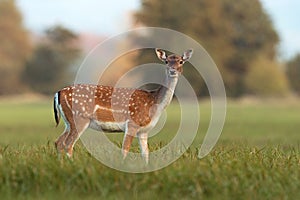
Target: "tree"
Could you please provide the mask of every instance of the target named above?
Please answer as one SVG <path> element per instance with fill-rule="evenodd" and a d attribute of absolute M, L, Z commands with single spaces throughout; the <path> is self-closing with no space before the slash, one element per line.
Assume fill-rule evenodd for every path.
<path fill-rule="evenodd" d="M 34 51 L 32 58 L 26 65 L 26 69 L 24 72 L 24 78 L 26 82 L 34 91 L 39 92 L 45 94 L 50 94 L 59 88 L 63 86 L 69 82 L 71 77 L 71 71 L 69 67 L 75 62 L 78 57 L 80 53 L 79 49 L 76 45 L 77 36 L 69 30 L 60 26 L 56 26 L 47 30 L 46 31 L 46 38 L 43 43 L 38 44 Z"/>
<path fill-rule="evenodd" d="M 245 85 L 247 89 L 248 93 L 262 97 L 283 96 L 287 95 L 289 91 L 288 82 L 286 77 L 284 73 L 280 69 L 278 63 L 270 59 L 266 56 L 259 56 L 255 61 L 251 63 L 251 68 L 247 73 L 245 79 Z"/>
<path fill-rule="evenodd" d="M 300 54 L 298 54 L 288 62 L 287 63 L 287 70 L 286 72 L 292 89 L 298 94 L 300 94 Z"/>
<path fill-rule="evenodd" d="M 22 24 L 22 17 L 15 4 L 15 1 L 0 1 L 0 65 L 0 95 L 9 94 L 20 92 L 23 88 L 21 81 L 21 76 L 26 60 L 30 57 L 32 48 L 30 42 L 30 40 L 27 32 L 24 28 Z"/>
<path fill-rule="evenodd" d="M 228 95 L 233 96 L 238 96 L 244 94 L 245 90 L 244 79 L 248 71 L 251 67 L 249 63 L 261 54 L 267 55 L 272 60 L 276 55 L 276 46 L 279 40 L 278 36 L 269 17 L 262 8 L 260 1 L 256 0 L 251 1 L 245 0 L 234 1 L 230 0 L 192 0 L 188 1 L 174 0 L 167 1 L 153 0 L 142 0 L 141 8 L 135 15 L 137 22 L 148 26 L 166 27 L 182 32 L 190 36 L 199 41 L 210 54 L 219 68 L 224 80 Z M 187 77 L 194 75 L 190 72 Z"/>

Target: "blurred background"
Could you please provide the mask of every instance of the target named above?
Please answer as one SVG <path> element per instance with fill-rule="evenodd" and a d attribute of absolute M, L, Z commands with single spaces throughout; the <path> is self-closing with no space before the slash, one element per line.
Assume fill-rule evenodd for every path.
<path fill-rule="evenodd" d="M 55 91 L 68 84 L 72 84 L 75 74 L 83 59 L 92 48 L 105 39 L 135 27 L 152 26 L 169 28 L 186 34 L 199 42 L 208 52 L 216 63 L 222 75 L 226 88 L 227 95 L 232 98 L 245 97 L 294 97 L 300 94 L 300 28 L 297 15 L 300 9 L 300 2 L 295 0 L 241 0 L 237 1 L 227 0 L 216 1 L 194 0 L 187 1 L 177 0 L 166 1 L 152 0 L 136 0 L 120 1 L 114 0 L 103 2 L 92 0 L 79 0 L 75 1 L 65 0 L 47 0 L 43 1 L 33 0 L 0 0 L 0 97 L 12 96 L 21 94 L 44 95 L 53 95 Z M 103 82 L 108 84 L 130 68 L 147 61 L 153 61 L 154 57 L 145 56 L 145 52 L 135 52 L 118 59 L 111 65 L 122 66 L 122 70 L 118 67 L 111 67 L 107 74 L 108 79 Z M 208 96 L 205 85 L 202 80 L 200 75 L 187 67 L 184 74 L 193 84 L 196 94 L 200 97 Z"/>

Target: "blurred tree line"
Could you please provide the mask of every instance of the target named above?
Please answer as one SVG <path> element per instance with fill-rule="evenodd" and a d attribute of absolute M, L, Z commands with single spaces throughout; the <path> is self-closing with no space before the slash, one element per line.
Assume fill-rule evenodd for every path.
<path fill-rule="evenodd" d="M 269 17 L 263 8 L 259 0 L 241 0 L 237 1 L 229 0 L 191 0 L 187 1 L 177 0 L 162 1 L 158 0 L 141 0 L 141 9 L 135 14 L 136 22 L 147 26 L 164 27 L 179 31 L 188 35 L 199 42 L 209 53 L 217 65 L 222 75 L 225 85 L 227 94 L 234 97 L 246 94 L 265 95 L 285 95 L 288 91 L 288 84 L 285 74 L 278 66 L 276 59 L 277 54 L 276 49 L 279 41 L 279 37 Z M 185 76 L 199 85 L 192 84 L 198 95 L 206 95 L 204 91 L 206 91 L 205 84 L 201 83 L 201 77 L 196 77 L 195 71 L 188 69 L 191 67 L 185 66 Z"/>
<path fill-rule="evenodd" d="M 288 93 L 290 88 L 300 95 L 300 54 L 286 63 L 284 68 L 277 60 L 277 53 L 276 49 L 279 41 L 279 37 L 268 15 L 263 8 L 259 0 L 241 0 L 237 1 L 229 0 L 191 0 L 187 1 L 177 0 L 162 1 L 158 0 L 141 0 L 141 7 L 134 15 L 137 23 L 149 26 L 165 27 L 179 31 L 190 36 L 199 42 L 209 53 L 218 66 L 223 78 L 228 96 L 236 97 L 248 94 L 263 96 L 282 96 Z M 31 91 L 46 94 L 50 94 L 72 81 L 72 72 L 71 67 L 77 60 L 81 53 L 77 42 L 78 36 L 71 31 L 61 26 L 57 26 L 47 29 L 37 43 L 32 41 L 30 34 L 23 28 L 22 17 L 16 6 L 14 1 L 0 1 L 0 95 L 13 94 Z M 205 85 L 201 77 L 193 67 L 185 66 L 184 74 L 192 84 L 198 96 L 208 95 Z M 147 54 L 133 55 L 138 58 L 135 63 L 154 62 L 153 50 Z M 126 64 L 126 69 L 135 64 L 131 60 Z M 121 59 L 115 64 L 124 63 Z"/>
<path fill-rule="evenodd" d="M 73 74 L 70 67 L 73 65 L 80 54 L 80 51 L 75 42 L 77 38 L 76 34 L 65 28 L 61 26 L 56 26 L 51 28 L 50 28 L 45 31 L 45 37 L 40 43 L 35 46 L 32 57 L 26 62 L 25 67 L 23 74 L 23 79 L 32 90 L 38 92 L 45 94 L 51 94 L 55 91 L 68 84 L 72 81 L 72 76 Z"/>
<path fill-rule="evenodd" d="M 80 54 L 80 51 L 76 44 L 77 35 L 62 26 L 58 26 L 52 27 L 45 31 L 44 35 L 38 39 L 37 45 L 32 43 L 30 35 L 23 26 L 22 21 L 22 17 L 15 4 L 15 1 L 4 1 L 0 1 L 0 87 L 0 95 L 14 94 L 31 91 L 46 94 L 51 94 L 56 90 L 68 83 L 72 80 L 70 76 L 71 72 L 70 67 L 76 60 Z"/>
<path fill-rule="evenodd" d="M 296 94 L 300 95 L 300 54 L 297 54 L 296 56 L 289 61 L 287 63 L 287 75 L 289 79 L 291 88 Z"/>
<path fill-rule="evenodd" d="M 15 5 L 14 1 L 0 1 L 0 95 L 7 94 L 11 94 L 19 92 L 23 90 L 24 86 L 20 78 L 22 74 L 24 67 L 24 63 L 28 60 L 31 55 L 32 51 L 32 47 L 29 38 L 28 34 L 22 25 L 22 17 Z"/>

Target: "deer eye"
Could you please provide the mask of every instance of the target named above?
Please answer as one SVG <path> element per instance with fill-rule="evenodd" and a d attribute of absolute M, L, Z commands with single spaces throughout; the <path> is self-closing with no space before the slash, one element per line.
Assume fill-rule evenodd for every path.
<path fill-rule="evenodd" d="M 179 64 L 183 64 L 183 63 L 182 59 L 179 63 Z"/>

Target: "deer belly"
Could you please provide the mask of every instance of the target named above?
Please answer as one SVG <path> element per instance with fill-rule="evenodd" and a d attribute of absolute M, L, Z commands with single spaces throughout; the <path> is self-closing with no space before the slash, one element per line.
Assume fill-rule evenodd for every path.
<path fill-rule="evenodd" d="M 104 122 L 95 120 L 91 120 L 89 127 L 95 130 L 109 132 L 123 132 L 125 129 L 126 122 Z"/>

